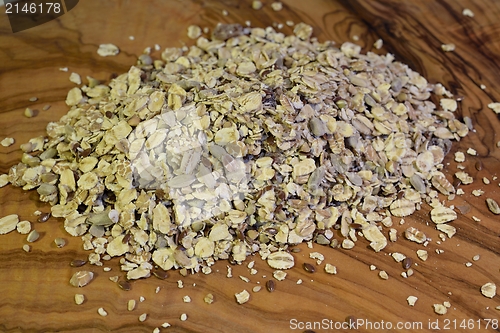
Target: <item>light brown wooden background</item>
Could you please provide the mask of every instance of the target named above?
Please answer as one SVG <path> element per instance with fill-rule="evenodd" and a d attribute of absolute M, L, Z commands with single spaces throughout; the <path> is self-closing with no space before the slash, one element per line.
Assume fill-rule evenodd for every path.
<path fill-rule="evenodd" d="M 33 214 L 34 210 L 49 211 L 49 207 L 36 201 L 36 195 L 10 186 L 0 189 L 0 216 L 15 213 L 32 222 L 42 236 L 33 246 L 31 254 L 23 252 L 25 237 L 14 232 L 0 237 L 0 332 L 150 332 L 167 320 L 172 326 L 164 332 L 303 332 L 290 329 L 290 320 L 313 321 L 329 320 L 342 322 L 349 315 L 375 322 L 422 321 L 424 329 L 405 330 L 413 332 L 429 331 L 427 322 L 439 319 L 442 328 L 445 319 L 460 321 L 471 319 L 475 321 L 474 329 L 456 329 L 462 332 L 486 332 L 484 320 L 479 331 L 477 319 L 499 319 L 500 298 L 486 299 L 480 292 L 480 285 L 490 281 L 500 284 L 499 238 L 500 222 L 487 210 L 484 200 L 487 195 L 500 201 L 498 179 L 485 186 L 479 179 L 485 175 L 491 179 L 499 170 L 500 149 L 496 148 L 500 123 L 496 115 L 485 106 L 492 101 L 500 101 L 500 2 L 493 0 L 484 1 L 324 0 L 284 0 L 284 10 L 275 13 L 270 7 L 271 0 L 264 0 L 264 8 L 259 11 L 251 10 L 249 1 L 226 0 L 222 1 L 111 1 L 83 0 L 72 11 L 56 20 L 29 30 L 12 34 L 5 13 L 0 13 L 0 139 L 7 136 L 16 138 L 16 144 L 8 148 L 0 147 L 0 172 L 4 173 L 21 158 L 19 144 L 43 133 L 46 123 L 57 119 L 67 111 L 64 101 L 67 91 L 74 85 L 67 80 L 71 71 L 106 81 L 113 75 L 127 71 L 144 48 L 157 43 L 163 47 L 193 43 L 186 36 L 187 25 L 195 24 L 212 28 L 218 22 L 242 23 L 249 19 L 254 26 L 263 27 L 288 20 L 310 23 L 319 40 L 350 41 L 357 34 L 364 51 L 373 51 L 372 43 L 379 38 L 384 39 L 384 49 L 375 52 L 390 52 L 433 82 L 441 82 L 457 96 L 465 97 L 457 112 L 472 118 L 476 131 L 454 146 L 452 152 L 473 147 L 478 151 L 478 157 L 467 156 L 466 170 L 477 179 L 473 185 L 463 186 L 466 194 L 452 202 L 456 205 L 468 203 L 473 209 L 452 223 L 458 230 L 457 235 L 440 244 L 438 234 L 429 218 L 427 206 L 397 227 L 400 235 L 407 226 L 415 226 L 431 237 L 428 262 L 420 262 L 414 252 L 421 247 L 402 238 L 378 254 L 367 248 L 367 242 L 362 239 L 352 251 L 315 246 L 314 250 L 325 254 L 327 262 L 337 266 L 338 274 L 334 277 L 323 272 L 323 265 L 312 275 L 300 269 L 303 262 L 314 263 L 307 255 L 311 250 L 301 244 L 302 252 L 296 254 L 297 267 L 289 271 L 287 279 L 278 283 L 274 294 L 263 290 L 253 295 L 246 305 L 236 305 L 234 294 L 269 280 L 272 271 L 260 259 L 255 258 L 258 274 L 251 276 L 245 266 L 233 267 L 233 279 L 226 278 L 226 262 L 217 262 L 211 275 L 198 274 L 184 278 L 174 271 L 165 282 L 153 278 L 134 282 L 131 292 L 122 291 L 107 278 L 120 274 L 117 261 L 109 262 L 112 272 L 103 272 L 102 268 L 90 267 L 98 277 L 84 289 L 72 288 L 68 282 L 75 269 L 69 267 L 70 260 L 87 257 L 79 239 L 66 235 L 59 221 L 52 219 L 44 224 L 37 223 Z M 388 254 L 397 250 L 415 259 L 414 275 L 406 280 L 400 276 L 402 269 Z M 114 43 L 122 49 L 118 57 L 102 58 L 95 53 L 100 43 Z M 41 110 L 46 103 L 53 106 L 31 120 L 21 114 L 27 106 Z M 445 316 L 435 315 L 431 304 L 450 301 L 451 307 Z M 127 300 L 146 297 L 132 313 L 126 310 Z M 76 292 L 85 293 L 87 300 L 81 307 L 74 304 L 73 297 Z M 65 237 L 69 244 L 60 250 L 52 244 L 55 237 Z M 456 52 L 444 53 L 440 48 L 441 43 L 456 43 Z M 447 170 L 450 180 L 457 167 L 450 153 Z M 469 194 L 476 188 L 483 188 L 487 194 L 479 199 Z M 204 304 L 203 297 L 209 292 L 216 296 L 213 305 Z M 405 300 L 410 294 L 419 297 L 416 305 L 410 308 Z M 386 282 L 377 276 L 379 269 L 385 269 L 391 277 Z M 482 257 L 469 268 L 464 265 L 477 253 Z M 103 307 L 110 313 L 105 319 L 97 314 L 98 307 Z M 472 18 L 461 15 L 464 8 L 470 8 L 476 15 Z M 473 166 L 479 158 L 484 169 L 478 172 Z M 150 316 L 143 324 L 137 320 L 143 312 Z M 192 303 L 182 303 L 183 295 L 191 296 Z M 242 282 L 238 275 L 250 277 L 251 283 Z M 178 320 L 182 312 L 189 316 L 186 322 Z M 184 289 L 177 288 L 178 279 L 184 280 Z M 59 71 L 58 67 L 69 67 L 69 73 Z M 369 271 L 369 264 L 377 265 L 377 271 Z M 27 100 L 34 96 L 39 97 L 35 104 Z M 472 221 L 472 215 L 480 218 L 481 222 Z M 221 15 L 224 8 L 229 12 L 228 16 Z M 362 326 L 361 332 L 373 332 Z M 284 33 L 290 33 L 291 29 L 285 26 Z M 480 84 L 487 85 L 484 91 L 479 88 Z M 435 249 L 445 250 L 438 256 Z"/>

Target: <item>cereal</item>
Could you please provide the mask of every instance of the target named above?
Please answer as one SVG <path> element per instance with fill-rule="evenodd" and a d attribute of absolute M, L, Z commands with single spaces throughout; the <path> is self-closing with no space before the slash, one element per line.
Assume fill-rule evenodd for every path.
<path fill-rule="evenodd" d="M 490 282 L 487 283 L 481 286 L 481 292 L 485 297 L 492 298 L 496 295 L 496 286 L 494 283 Z"/>
<path fill-rule="evenodd" d="M 271 6 L 274 11 L 278 11 L 282 10 L 283 6 L 281 2 L 277 1 L 271 4 Z"/>
<path fill-rule="evenodd" d="M 488 108 L 492 109 L 496 114 L 500 114 L 500 103 L 496 102 L 494 103 L 490 103 L 488 104 Z"/>
<path fill-rule="evenodd" d="M 414 306 L 416 302 L 419 299 L 415 296 L 408 296 L 407 299 L 408 305 L 413 306 Z"/>
<path fill-rule="evenodd" d="M 493 199 L 491 198 L 487 198 L 486 201 L 486 203 L 489 209 L 493 214 L 498 215 L 500 214 L 500 207 L 498 203 Z"/>
<path fill-rule="evenodd" d="M 464 8 L 462 12 L 462 15 L 470 17 L 474 17 L 474 15 L 473 11 L 467 8 Z"/>
<path fill-rule="evenodd" d="M 85 300 L 85 296 L 82 294 L 75 294 L 74 299 L 76 304 L 79 305 L 83 304 Z"/>
<path fill-rule="evenodd" d="M 108 43 L 109 44 L 100 44 L 98 49 L 97 51 L 98 55 L 102 56 L 103 57 L 113 56 L 117 55 L 120 51 L 118 47 L 116 45 Z"/>
<path fill-rule="evenodd" d="M 378 50 L 382 48 L 383 44 L 383 40 L 381 39 L 379 39 L 373 44 L 374 48 Z"/>
<path fill-rule="evenodd" d="M 258 10 L 262 8 L 263 6 L 262 2 L 258 0 L 254 0 L 252 3 L 252 7 L 254 10 Z"/>
<path fill-rule="evenodd" d="M 164 49 L 159 56 L 148 47 L 131 69 L 105 84 L 91 78 L 82 87 L 79 75 L 72 73 L 69 78 L 76 84 L 65 97 L 69 113 L 47 126 L 47 133 L 22 145 L 23 155 L 21 162 L 10 169 L 7 181 L 26 190 L 36 189 L 41 201 L 51 204 L 51 216 L 64 219 L 63 228 L 73 236 L 83 238 L 84 248 L 91 251 L 88 262 L 102 267 L 104 258 L 121 257 L 120 263 L 128 281 L 153 276 L 165 280 L 168 270 L 179 269 L 185 276 L 188 272 L 209 274 L 215 259 L 228 259 L 231 263 L 240 264 L 251 254 L 259 253 L 272 269 L 287 270 L 295 265 L 292 246 L 307 241 L 352 250 L 359 237 L 365 238 L 376 253 L 387 247 L 387 228 L 392 227 L 392 218 L 410 216 L 427 200 L 434 206 L 430 218 L 438 225 L 457 219 L 454 210 L 437 204 L 438 193 L 448 196 L 459 193 L 442 172 L 444 158 L 450 150 L 451 141 L 466 136 L 471 127 L 455 118 L 458 102 L 442 85 L 434 85 L 405 65 L 395 61 L 392 55 L 362 54 L 360 46 L 349 42 L 339 45 L 316 42 L 310 25 L 288 21 L 295 35 L 286 38 L 272 28 L 254 28 L 222 23 L 213 29 L 211 38 L 202 36 L 202 27 L 192 25 L 187 29 L 188 38 L 196 40 L 191 47 Z M 424 244 L 428 237 L 417 229 L 407 228 L 405 238 Z M 120 52 L 114 44 L 100 44 L 99 56 L 114 56 Z M 1 219 L 0 233 L 10 232 L 18 223 Z M 464 184 L 472 182 L 472 177 L 460 170 L 455 176 Z M 439 226 L 441 231 L 451 237 L 455 231 L 453 227 Z M 316 252 L 312 258 L 320 265 L 325 257 Z M 326 264 L 325 272 L 336 274 L 335 266 Z M 307 263 L 304 267 L 309 273 L 320 269 Z M 281 10 L 282 2 L 272 2 L 271 9 Z M 254 0 L 251 7 L 259 10 L 264 4 Z M 397 241 L 397 232 L 389 231 L 389 240 Z M 246 47 L 235 46 L 238 40 L 245 41 Z M 430 103 L 431 94 L 435 95 L 437 103 Z M 240 293 L 239 300 L 244 302 L 247 295 Z M 333 231 L 339 225 L 339 239 Z M 252 277 L 258 272 L 249 267 Z M 381 39 L 374 47 L 383 47 Z"/>
<path fill-rule="evenodd" d="M 69 79 L 71 82 L 76 84 L 79 85 L 82 83 L 80 75 L 78 73 L 72 72 L 69 77 Z"/>
<path fill-rule="evenodd" d="M 454 51 L 456 47 L 455 44 L 451 43 L 447 43 L 449 44 L 443 44 L 441 45 L 441 49 L 445 52 L 449 52 Z"/>
<path fill-rule="evenodd" d="M 442 304 L 433 304 L 434 311 L 436 314 L 443 315 L 447 313 L 447 307 Z"/>
<path fill-rule="evenodd" d="M 243 304 L 249 301 L 250 297 L 250 295 L 248 291 L 244 290 L 239 293 L 237 293 L 235 294 L 236 300 L 238 304 Z"/>
<path fill-rule="evenodd" d="M 0 144 L 4 147 L 8 147 L 14 144 L 15 140 L 13 138 L 7 137 L 5 138 L 4 139 L 0 141 Z"/>
<path fill-rule="evenodd" d="M 16 229 L 17 225 L 19 222 L 19 216 L 16 214 L 13 214 L 0 218 L 0 234 L 5 234 L 10 232 Z"/>
<path fill-rule="evenodd" d="M 104 308 L 100 307 L 97 311 L 100 316 L 105 317 L 109 314 L 107 312 Z"/>

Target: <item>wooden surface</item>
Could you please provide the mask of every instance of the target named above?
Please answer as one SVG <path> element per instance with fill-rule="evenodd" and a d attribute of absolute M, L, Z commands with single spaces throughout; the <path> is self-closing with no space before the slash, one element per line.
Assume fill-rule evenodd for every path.
<path fill-rule="evenodd" d="M 180 46 L 193 43 L 185 35 L 189 24 L 212 27 L 218 22 L 242 23 L 249 19 L 254 26 L 263 27 L 288 20 L 310 23 L 318 40 L 351 41 L 356 34 L 364 52 L 373 50 L 373 42 L 379 38 L 384 39 L 384 47 L 376 53 L 390 52 L 434 83 L 441 82 L 457 96 L 464 96 L 457 113 L 472 118 L 476 131 L 454 146 L 447 160 L 446 172 L 450 180 L 457 167 L 451 153 L 473 147 L 479 152 L 477 157 L 467 156 L 466 170 L 476 178 L 475 184 L 461 187 L 467 193 L 451 202 L 456 205 L 469 204 L 472 210 L 451 223 L 459 230 L 454 237 L 438 245 L 439 235 L 430 219 L 428 205 L 396 227 L 400 233 L 409 226 L 417 226 L 433 239 L 428 246 L 429 258 L 426 262 L 419 261 L 414 252 L 423 246 L 401 239 L 376 255 L 362 239 L 352 251 L 317 246 L 313 249 L 324 254 L 327 262 L 337 266 L 338 274 L 332 277 L 321 270 L 324 264 L 312 275 L 301 268 L 303 262 L 314 263 L 307 255 L 311 250 L 302 244 L 296 258 L 297 267 L 289 271 L 286 281 L 278 282 L 274 294 L 264 290 L 252 294 L 248 304 L 237 306 L 233 294 L 266 282 L 273 271 L 258 258 L 254 258 L 258 274 L 250 275 L 247 266 L 233 267 L 233 278 L 226 278 L 226 262 L 217 262 L 211 275 L 198 274 L 184 277 L 173 271 L 165 282 L 154 278 L 133 282 L 131 291 L 121 291 L 108 277 L 121 274 L 117 260 L 109 262 L 110 273 L 92 265 L 97 278 L 85 288 L 77 289 L 67 283 L 76 269 L 69 267 L 70 260 L 87 257 L 79 238 L 73 238 L 64 232 L 60 221 L 53 218 L 43 224 L 36 222 L 34 210 L 49 211 L 50 207 L 36 201 L 36 195 L 8 185 L 0 190 L 0 216 L 15 213 L 32 222 L 41 235 L 28 254 L 21 249 L 27 238 L 14 232 L 0 237 L 0 332 L 151 332 L 165 321 L 173 326 L 161 332 L 303 332 L 290 326 L 290 320 L 343 322 L 350 315 L 376 323 L 391 322 L 394 326 L 391 332 L 429 332 L 428 323 L 438 319 L 442 329 L 446 320 L 474 320 L 474 326 L 453 330 L 463 332 L 487 332 L 485 319 L 499 319 L 500 296 L 489 300 L 480 294 L 480 286 L 487 282 L 500 283 L 499 241 L 500 225 L 498 218 L 489 212 L 484 202 L 486 196 L 500 200 L 498 180 L 484 186 L 480 178 L 498 176 L 500 151 L 495 145 L 499 139 L 499 119 L 486 105 L 500 99 L 500 2 L 493 0 L 486 1 L 426 0 L 413 1 L 379 0 L 332 0 L 284 1 L 284 10 L 274 13 L 268 0 L 260 11 L 251 10 L 249 1 L 146 1 L 110 1 L 84 0 L 70 12 L 56 20 L 32 29 L 13 34 L 5 14 L 0 14 L 0 139 L 7 136 L 16 138 L 16 143 L 8 148 L 0 147 L 0 172 L 4 173 L 21 158 L 19 144 L 43 133 L 47 122 L 57 119 L 67 111 L 64 101 L 67 91 L 74 86 L 67 78 L 72 71 L 107 81 L 112 74 L 126 72 L 146 46 Z M 415 274 L 407 279 L 401 278 L 402 267 L 387 254 L 398 251 L 412 257 L 419 265 L 414 267 Z M 122 49 L 118 57 L 102 58 L 95 53 L 100 43 L 114 43 Z M 40 110 L 48 103 L 52 107 L 31 120 L 21 115 L 27 106 Z M 446 315 L 439 316 L 433 312 L 432 304 L 450 301 L 451 307 Z M 423 322 L 423 329 L 400 330 L 395 327 L 397 322 Z M 126 310 L 127 300 L 145 298 L 132 313 Z M 61 250 L 55 247 L 52 240 L 63 236 L 69 244 Z M 455 43 L 456 52 L 445 53 L 439 48 L 442 43 Z M 85 294 L 86 302 L 78 307 L 72 298 L 76 292 Z M 478 199 L 471 195 L 471 190 L 482 188 L 487 193 Z M 213 293 L 216 301 L 210 305 L 203 303 L 203 296 Z M 408 306 L 406 299 L 410 294 L 419 298 L 414 307 Z M 377 274 L 381 268 L 391 276 L 387 281 L 381 280 Z M 476 15 L 472 18 L 461 15 L 464 8 L 470 8 Z M 105 308 L 109 315 L 104 318 L 96 314 L 99 307 Z M 483 168 L 480 172 L 473 167 L 477 160 L 482 160 Z M 141 313 L 148 313 L 148 319 L 142 323 L 137 319 Z M 184 303 L 181 298 L 187 294 L 192 298 L 192 303 Z M 244 283 L 238 275 L 248 276 L 252 282 Z M 358 332 L 375 332 L 363 325 Z M 177 288 L 178 279 L 184 280 L 184 289 Z M 183 312 L 189 316 L 185 323 L 179 319 Z M 69 67 L 69 73 L 58 71 L 59 67 Z M 32 96 L 38 97 L 37 103 L 27 101 Z M 481 255 L 478 261 L 471 260 L 475 254 Z M 285 25 L 284 32 L 289 34 L 292 30 Z M 368 268 L 371 264 L 378 268 L 374 272 Z M 437 255 L 435 249 L 443 249 L 444 253 Z M 229 12 L 228 16 L 221 15 L 224 8 Z M 472 267 L 466 267 L 465 262 L 473 262 Z M 471 216 L 481 218 L 476 223 Z"/>

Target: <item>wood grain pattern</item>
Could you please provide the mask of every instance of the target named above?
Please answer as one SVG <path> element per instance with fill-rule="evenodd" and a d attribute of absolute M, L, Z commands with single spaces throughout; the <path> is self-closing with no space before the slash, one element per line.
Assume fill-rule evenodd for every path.
<path fill-rule="evenodd" d="M 490 281 L 499 284 L 499 245 L 500 225 L 497 218 L 487 210 L 483 196 L 478 198 L 470 194 L 473 189 L 483 188 L 488 196 L 500 201 L 498 179 L 488 186 L 481 183 L 480 178 L 498 176 L 500 151 L 494 144 L 499 140 L 499 119 L 486 105 L 493 101 L 500 101 L 500 3 L 493 0 L 474 1 L 426 0 L 411 3 L 403 0 L 348 0 L 338 1 L 316 0 L 284 0 L 284 10 L 274 13 L 268 0 L 261 11 L 251 10 L 249 1 L 224 0 L 162 1 L 108 1 L 86 0 L 58 20 L 12 35 L 6 15 L 0 14 L 0 137 L 15 137 L 16 144 L 8 148 L 0 147 L 0 173 L 4 173 L 21 158 L 19 144 L 32 137 L 43 134 L 47 122 L 59 119 L 68 110 L 64 103 L 67 91 L 74 85 L 68 81 L 69 73 L 58 71 L 60 67 L 105 81 L 115 74 L 127 71 L 144 48 L 159 43 L 162 47 L 189 44 L 185 29 L 191 24 L 212 27 L 218 22 L 239 23 L 250 20 L 254 26 L 268 27 L 272 22 L 303 21 L 315 27 L 314 35 L 320 40 L 348 41 L 357 34 L 364 51 L 390 52 L 433 82 L 441 82 L 457 96 L 463 96 L 458 113 L 472 118 L 476 131 L 454 146 L 448 158 L 447 174 L 457 170 L 451 156 L 453 152 L 473 147 L 479 152 L 477 157 L 467 156 L 466 169 L 476 180 L 474 184 L 464 187 L 466 194 L 452 201 L 456 205 L 468 204 L 473 209 L 452 223 L 459 230 L 454 237 L 438 245 L 439 235 L 430 221 L 427 206 L 395 227 L 399 235 L 409 226 L 418 227 L 433 239 L 427 249 L 430 255 L 427 262 L 418 261 L 414 252 L 422 246 L 401 239 L 377 254 L 370 250 L 366 241 L 360 240 L 355 248 L 347 251 L 315 246 L 339 272 L 333 277 L 320 270 L 312 275 L 301 269 L 302 262 L 312 262 L 308 255 L 312 250 L 302 244 L 296 258 L 296 268 L 289 271 L 286 281 L 278 282 L 274 294 L 264 290 L 252 294 L 248 304 L 237 306 L 233 294 L 263 283 L 272 277 L 272 270 L 256 256 L 257 275 L 251 275 L 245 265 L 233 267 L 233 278 L 226 278 L 226 262 L 217 262 L 211 275 L 198 274 L 184 277 L 173 271 L 165 282 L 154 278 L 133 282 L 132 291 L 124 292 L 107 278 L 120 274 L 118 260 L 109 261 L 110 273 L 98 267 L 90 267 L 98 276 L 85 288 L 77 289 L 69 285 L 68 280 L 76 270 L 68 265 L 71 260 L 88 256 L 81 248 L 81 240 L 65 234 L 60 221 L 53 219 L 43 224 L 35 222 L 34 210 L 48 211 L 50 207 L 36 201 L 36 195 L 10 186 L 0 189 L 0 216 L 16 213 L 23 219 L 31 220 L 42 236 L 32 247 L 32 253 L 24 253 L 25 236 L 14 233 L 0 237 L 0 332 L 150 332 L 166 321 L 173 325 L 164 332 L 300 332 L 305 329 L 291 329 L 289 320 L 342 322 L 349 315 L 374 322 L 423 322 L 423 328 L 384 330 L 392 332 L 428 332 L 428 322 L 446 318 L 452 320 L 498 318 L 500 298 L 487 299 L 480 294 L 480 285 Z M 390 258 L 391 251 L 405 253 L 416 261 L 415 274 L 407 279 L 401 277 L 402 266 Z M 117 57 L 101 58 L 95 53 L 99 44 L 109 42 L 119 45 L 122 51 Z M 41 110 L 48 103 L 52 107 L 31 120 L 21 115 L 27 106 Z M 450 301 L 451 307 L 445 317 L 434 314 L 432 304 Z M 126 310 L 127 300 L 145 298 L 132 313 Z M 85 294 L 87 300 L 80 307 L 74 304 L 73 297 L 76 292 Z M 456 52 L 443 53 L 439 46 L 444 43 L 455 43 Z M 64 237 L 69 243 L 60 250 L 52 243 L 55 237 Z M 372 43 L 380 37 L 385 41 L 383 50 L 372 50 Z M 419 297 L 416 305 L 410 308 L 405 300 L 410 294 Z M 213 292 L 216 301 L 210 305 L 203 303 L 203 296 Z M 376 274 L 382 268 L 391 276 L 386 282 Z M 463 8 L 470 8 L 476 15 L 472 18 L 461 15 Z M 478 253 L 482 257 L 469 268 L 464 265 Z M 458 328 L 457 332 L 498 331 L 492 328 L 478 330 Z M 98 307 L 104 307 L 110 313 L 104 318 L 97 314 Z M 478 159 L 483 162 L 483 170 L 477 171 L 473 166 Z M 148 319 L 141 324 L 137 318 L 143 313 L 148 313 Z M 239 280 L 238 275 L 250 277 L 250 284 Z M 191 296 L 192 303 L 182 302 L 183 295 Z M 189 316 L 184 323 L 178 319 L 183 312 Z M 184 289 L 177 288 L 178 279 L 184 280 Z M 32 95 L 39 98 L 35 103 L 27 101 Z M 375 332 L 361 326 L 358 332 Z M 292 28 L 285 26 L 282 31 L 289 34 Z M 369 271 L 370 264 L 377 266 L 377 271 Z M 482 222 L 475 222 L 471 216 L 478 216 Z M 441 249 L 445 252 L 437 256 L 435 249 Z M 228 16 L 221 15 L 224 8 L 229 12 Z"/>

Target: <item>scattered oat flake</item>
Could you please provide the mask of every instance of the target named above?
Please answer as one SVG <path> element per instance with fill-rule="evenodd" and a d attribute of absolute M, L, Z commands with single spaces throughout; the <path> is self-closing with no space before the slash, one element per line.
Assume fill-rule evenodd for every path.
<path fill-rule="evenodd" d="M 393 252 L 391 255 L 396 262 L 400 262 L 404 260 L 406 257 L 407 256 L 403 254 L 398 252 Z"/>
<path fill-rule="evenodd" d="M 19 222 L 19 216 L 16 214 L 12 214 L 6 216 L 2 218 L 0 218 L 0 235 L 2 234 L 6 234 L 16 229 L 17 225 Z"/>
<path fill-rule="evenodd" d="M 437 224 L 436 227 L 436 229 L 444 233 L 449 237 L 447 238 L 452 238 L 456 233 L 456 229 L 454 226 L 447 224 Z M 444 239 L 443 240 L 444 242 Z"/>
<path fill-rule="evenodd" d="M 309 255 L 310 258 L 318 260 L 316 261 L 318 265 L 321 265 L 324 259 L 324 255 L 318 252 L 311 252 Z"/>
<path fill-rule="evenodd" d="M 336 266 L 332 265 L 328 263 L 326 264 L 324 269 L 326 273 L 334 275 L 337 274 L 337 270 Z"/>
<path fill-rule="evenodd" d="M 250 279 L 244 276 L 240 275 L 239 278 L 243 281 L 247 283 L 251 282 L 250 281 Z"/>
<path fill-rule="evenodd" d="M 472 219 L 476 222 L 480 222 L 481 220 L 481 219 L 475 216 L 472 216 Z"/>
<path fill-rule="evenodd" d="M 34 97 L 29 98 L 30 103 L 31 102 L 35 102 L 38 101 L 38 98 L 34 96 Z"/>
<path fill-rule="evenodd" d="M 465 265 L 467 267 L 471 267 L 473 264 L 470 262 L 466 262 Z"/>
<path fill-rule="evenodd" d="M 262 2 L 258 0 L 254 0 L 252 3 L 252 7 L 254 10 L 258 10 L 262 8 L 263 6 Z"/>
<path fill-rule="evenodd" d="M 496 286 L 494 283 L 490 282 L 489 282 L 481 286 L 481 292 L 485 297 L 492 298 L 496 295 Z"/>
<path fill-rule="evenodd" d="M 486 201 L 486 203 L 489 209 L 493 214 L 498 215 L 500 214 L 500 207 L 498 203 L 493 199 L 491 198 L 487 198 Z"/>
<path fill-rule="evenodd" d="M 472 148 L 468 148 L 467 153 L 470 155 L 475 156 L 477 155 L 477 151 L 476 150 Z"/>
<path fill-rule="evenodd" d="M 147 318 L 147 313 L 144 313 L 140 315 L 138 319 L 140 322 L 144 322 Z"/>
<path fill-rule="evenodd" d="M 188 318 L 187 314 L 186 313 L 182 313 L 180 317 L 181 322 L 182 321 L 186 321 Z"/>
<path fill-rule="evenodd" d="M 454 220 L 457 219 L 457 213 L 451 208 L 443 206 L 437 206 L 431 210 L 431 220 L 435 223 L 437 224 L 446 223 Z"/>
<path fill-rule="evenodd" d="M 33 118 L 34 117 L 38 114 L 38 111 L 36 110 L 30 109 L 32 108 L 27 107 L 24 112 L 25 113 L 23 113 L 25 117 L 29 118 Z"/>
<path fill-rule="evenodd" d="M 78 305 L 82 305 L 85 300 L 85 296 L 82 294 L 75 294 L 74 297 L 75 303 Z"/>
<path fill-rule="evenodd" d="M 235 294 L 236 300 L 238 303 L 239 304 L 243 304 L 249 301 L 250 295 L 248 291 L 244 290 L 239 293 L 237 293 Z"/>
<path fill-rule="evenodd" d="M 5 147 L 7 147 L 11 146 L 15 142 L 14 138 L 8 137 L 5 138 L 1 141 L 0 142 L 1 145 Z"/>
<path fill-rule="evenodd" d="M 136 305 L 136 301 L 134 299 L 130 299 L 127 303 L 127 310 L 129 311 L 133 311 L 135 309 Z"/>
<path fill-rule="evenodd" d="M 382 48 L 383 44 L 383 40 L 382 39 L 378 39 L 373 45 L 377 50 Z"/>
<path fill-rule="evenodd" d="M 454 51 L 456 47 L 455 44 L 451 43 L 447 43 L 449 44 L 443 44 L 441 45 L 441 49 L 445 52 L 449 52 Z"/>
<path fill-rule="evenodd" d="M 24 244 L 22 248 L 25 252 L 29 253 L 31 250 L 31 249 L 30 245 L 26 244 Z"/>
<path fill-rule="evenodd" d="M 492 182 L 486 177 L 483 177 L 482 179 L 484 184 L 487 185 L 488 185 Z"/>
<path fill-rule="evenodd" d="M 190 39 L 195 39 L 202 35 L 202 29 L 198 26 L 194 25 L 190 25 L 188 28 L 188 30 L 187 34 Z"/>
<path fill-rule="evenodd" d="M 458 151 L 454 153 L 455 159 L 456 162 L 461 163 L 465 162 L 465 154 L 462 152 Z"/>
<path fill-rule="evenodd" d="M 72 72 L 70 75 L 69 79 L 70 81 L 71 82 L 76 84 L 79 85 L 82 83 L 80 75 L 78 73 Z"/>
<path fill-rule="evenodd" d="M 460 171 L 455 173 L 455 177 L 459 179 L 462 183 L 462 184 L 466 185 L 471 184 L 474 180 L 468 173 L 463 171 Z"/>
<path fill-rule="evenodd" d="M 479 189 L 476 189 L 472 191 L 472 194 L 477 197 L 478 197 L 484 194 L 485 192 L 483 190 Z"/>
<path fill-rule="evenodd" d="M 478 261 L 480 259 L 480 255 L 478 254 L 476 255 L 474 255 L 472 259 L 474 261 Z"/>
<path fill-rule="evenodd" d="M 405 238 L 409 240 L 420 244 L 426 241 L 427 237 L 424 232 L 421 231 L 414 227 L 408 227 L 405 231 L 404 236 L 405 234 Z"/>
<path fill-rule="evenodd" d="M 379 275 L 380 278 L 386 280 L 387 280 L 389 276 L 388 275 L 386 271 L 382 270 L 381 270 L 378 275 Z"/>
<path fill-rule="evenodd" d="M 59 68 L 60 71 L 67 72 L 68 71 L 68 67 L 63 67 Z"/>
<path fill-rule="evenodd" d="M 210 293 L 208 294 L 204 297 L 204 302 L 208 304 L 212 304 L 214 302 L 214 298 L 213 294 Z"/>
<path fill-rule="evenodd" d="M 474 17 L 474 13 L 468 8 L 464 8 L 462 12 L 462 15 L 470 17 Z"/>
<path fill-rule="evenodd" d="M 270 254 L 267 258 L 267 262 L 269 266 L 275 269 L 289 269 L 293 267 L 294 265 L 294 258 L 290 253 L 283 251 L 278 251 Z"/>
<path fill-rule="evenodd" d="M 302 284 L 303 282 L 303 280 L 302 279 L 298 279 L 296 283 L 298 285 Z"/>
<path fill-rule="evenodd" d="M 283 6 L 281 2 L 277 1 L 271 4 L 271 8 L 275 11 L 279 11 L 282 10 Z"/>
<path fill-rule="evenodd" d="M 414 306 L 416 302 L 419 299 L 415 296 L 408 296 L 407 299 L 407 301 L 410 306 Z"/>
<path fill-rule="evenodd" d="M 3 174 L 1 175 L 0 176 L 0 188 L 1 188 L 7 185 L 8 183 L 9 185 L 9 176 L 7 174 Z"/>
<path fill-rule="evenodd" d="M 116 45 L 109 43 L 105 44 L 100 44 L 98 49 L 97 52 L 100 56 L 104 57 L 111 56 L 115 56 L 120 52 L 119 48 Z"/>
<path fill-rule="evenodd" d="M 105 310 L 104 308 L 100 307 L 97 311 L 99 315 L 104 317 L 108 315 L 108 314 Z"/>
<path fill-rule="evenodd" d="M 447 307 L 446 307 L 442 304 L 434 304 L 433 306 L 435 314 L 443 315 L 447 313 Z"/>
<path fill-rule="evenodd" d="M 422 261 L 426 261 L 428 258 L 428 252 L 426 250 L 422 250 L 420 249 L 416 251 L 418 258 L 422 260 Z"/>
<path fill-rule="evenodd" d="M 276 280 L 281 281 L 282 281 L 286 278 L 287 274 L 287 273 L 281 270 L 277 270 L 273 272 L 273 276 Z"/>
<path fill-rule="evenodd" d="M 488 104 L 488 108 L 492 109 L 495 113 L 500 114 L 500 103 L 498 102 L 494 102 L 496 103 L 492 103 Z"/>

